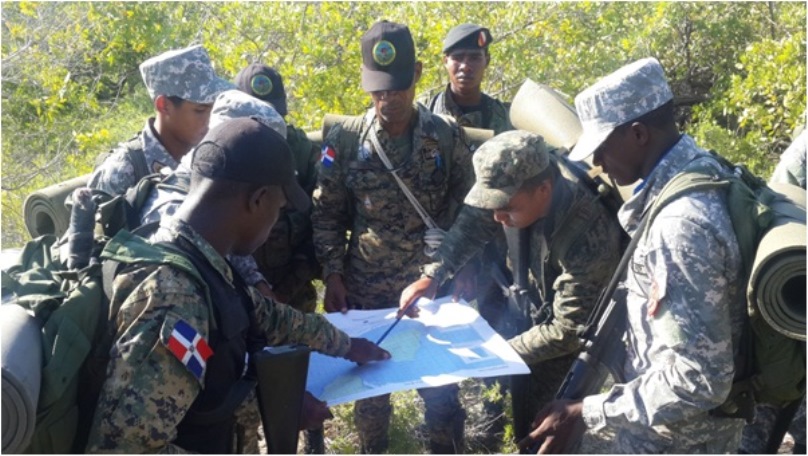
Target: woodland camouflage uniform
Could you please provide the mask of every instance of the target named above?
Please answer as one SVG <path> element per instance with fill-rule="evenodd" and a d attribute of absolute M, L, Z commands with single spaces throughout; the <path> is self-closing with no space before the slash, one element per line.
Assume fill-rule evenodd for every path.
<path fill-rule="evenodd" d="M 534 306 L 529 330 L 510 339 L 509 343 L 530 366 L 533 379 L 529 396 L 514 398 L 514 402 L 528 402 L 529 420 L 545 404 L 553 399 L 580 347 L 577 330 L 585 324 L 602 288 L 606 285 L 620 258 L 621 244 L 621 230 L 617 221 L 595 197 L 592 191 L 568 170 L 566 159 L 548 152 L 540 137 L 520 130 L 502 134 L 488 141 L 475 153 L 474 164 L 478 182 L 466 198 L 465 204 L 455 223 L 447 234 L 432 263 L 423 267 L 423 274 L 441 282 L 458 270 L 503 228 L 492 218 L 490 210 L 506 206 L 509 197 L 494 200 L 489 196 L 490 189 L 509 188 L 515 192 L 525 180 L 551 168 L 554 176 L 550 214 L 529 226 L 529 295 L 532 301 L 545 309 L 542 313 Z M 491 324 L 501 328 L 515 324 L 507 321 L 507 309 L 504 305 L 495 311 L 500 317 Z M 529 423 L 515 423 L 517 438 L 528 431 Z M 554 243 L 559 241 L 569 245 L 563 252 L 555 253 Z"/>
<path fill-rule="evenodd" d="M 406 141 L 392 141 L 379 124 L 372 109 L 362 118 L 357 143 L 344 147 L 344 125 L 334 125 L 324 142 L 323 150 L 335 154 L 332 162 L 324 152 L 314 196 L 312 218 L 316 253 L 323 267 L 323 278 L 333 273 L 342 274 L 351 306 L 361 309 L 395 308 L 399 291 L 419 276 L 419 266 L 428 260 L 424 250 L 425 225 L 366 139 L 369 129 L 374 129 L 389 158 L 403 180 L 424 208 L 441 228 L 447 229 L 472 182 L 471 155 L 459 128 L 452 127 L 421 105 L 417 105 L 417 116 L 412 133 Z M 418 390 L 426 404 L 426 421 L 432 441 L 450 447 L 459 444 L 465 415 L 457 397 L 458 385 Z M 363 451 L 375 453 L 386 450 L 391 409 L 389 394 L 356 402 L 356 423 L 365 437 Z M 447 141 L 440 136 L 449 134 L 453 149 L 441 151 L 440 144 Z M 351 234 L 346 246 L 346 235 L 349 230 Z"/>

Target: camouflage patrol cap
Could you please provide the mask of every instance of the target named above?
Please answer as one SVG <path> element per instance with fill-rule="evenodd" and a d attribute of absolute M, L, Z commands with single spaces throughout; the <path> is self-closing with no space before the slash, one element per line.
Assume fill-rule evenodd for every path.
<path fill-rule="evenodd" d="M 221 92 L 216 99 L 212 108 L 209 123 L 211 129 L 229 119 L 244 117 L 252 117 L 268 126 L 286 138 L 287 134 L 287 127 L 285 121 L 273 106 L 266 102 L 241 91 L 237 89 Z"/>
<path fill-rule="evenodd" d="M 240 71 L 234 80 L 239 89 L 257 98 L 271 103 L 281 116 L 286 116 L 288 112 L 286 94 L 281 75 L 274 68 L 258 63 L 252 63 Z"/>
<path fill-rule="evenodd" d="M 490 31 L 486 28 L 475 24 L 465 23 L 452 28 L 448 33 L 443 42 L 443 53 L 446 54 L 455 49 L 486 49 L 493 41 Z"/>
<path fill-rule="evenodd" d="M 662 67 L 656 58 L 645 58 L 625 66 L 599 80 L 576 96 L 575 106 L 583 128 L 581 136 L 569 156 L 573 160 L 581 160 L 592 154 L 618 126 L 624 124 L 658 108 L 674 98 L 667 82 Z"/>
<path fill-rule="evenodd" d="M 476 177 L 475 183 L 465 198 L 465 204 L 484 209 L 499 209 L 506 206 L 514 194 L 521 188 L 525 181 L 543 172 L 549 166 L 549 153 L 542 137 L 522 130 L 515 130 L 500 134 L 485 142 L 473 155 L 473 164 Z"/>
<path fill-rule="evenodd" d="M 191 165 L 192 173 L 214 180 L 224 179 L 238 182 L 272 186 L 276 185 L 282 188 L 291 206 L 300 211 L 308 209 L 311 199 L 298 184 L 295 171 L 295 162 L 286 140 L 277 132 L 255 118 L 236 118 L 226 120 L 209 131 L 195 150 Z"/>
<path fill-rule="evenodd" d="M 140 65 L 140 72 L 150 96 L 154 100 L 158 95 L 173 96 L 196 103 L 205 104 L 213 103 L 216 97 L 220 92 L 234 88 L 233 84 L 217 76 L 213 68 L 207 52 L 201 45 L 197 45 L 182 49 L 169 51 L 147 60 Z"/>

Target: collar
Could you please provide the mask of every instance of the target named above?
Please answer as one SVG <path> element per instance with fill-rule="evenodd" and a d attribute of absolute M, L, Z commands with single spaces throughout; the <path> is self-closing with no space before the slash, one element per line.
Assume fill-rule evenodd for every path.
<path fill-rule="evenodd" d="M 184 241 L 190 244 L 200 252 L 204 257 L 223 277 L 228 283 L 233 284 L 233 271 L 226 259 L 222 256 L 188 223 L 174 216 L 163 218 L 160 223 L 160 229 L 156 235 L 155 240 L 171 242 Z"/>

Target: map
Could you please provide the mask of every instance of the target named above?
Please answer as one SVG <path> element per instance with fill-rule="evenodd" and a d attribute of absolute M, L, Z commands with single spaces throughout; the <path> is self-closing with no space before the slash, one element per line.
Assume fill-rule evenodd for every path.
<path fill-rule="evenodd" d="M 503 338 L 496 333 L 474 309 L 464 302 L 452 302 L 449 297 L 434 301 L 419 301 L 420 317 L 413 319 L 405 316 L 381 343 L 381 347 L 390 352 L 392 359 L 359 366 L 353 362 L 316 353 L 311 354 L 307 386 L 307 390 L 330 406 L 402 390 L 455 383 L 471 377 L 485 377 L 528 373 L 529 369 Z M 345 314 L 335 313 L 326 316 L 333 324 L 353 337 L 362 337 L 376 342 L 395 320 L 396 308 L 367 311 L 352 310 Z"/>

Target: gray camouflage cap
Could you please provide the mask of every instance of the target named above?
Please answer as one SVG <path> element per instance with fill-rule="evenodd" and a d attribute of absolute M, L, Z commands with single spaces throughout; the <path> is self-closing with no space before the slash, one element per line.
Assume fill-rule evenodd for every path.
<path fill-rule="evenodd" d="M 575 99 L 575 106 L 583 128 L 582 134 L 569 156 L 570 160 L 581 160 L 592 154 L 614 130 L 618 126 L 633 120 L 662 106 L 674 97 L 667 82 L 662 67 L 656 58 L 647 58 L 631 63 L 604 77 L 577 95 Z"/>
<path fill-rule="evenodd" d="M 218 77 L 214 70 L 208 53 L 201 45 L 197 45 L 182 49 L 169 51 L 147 60 L 140 65 L 140 72 L 150 96 L 154 100 L 158 95 L 175 96 L 194 103 L 207 104 L 213 103 L 217 95 L 221 92 L 236 87 L 231 83 Z"/>
<path fill-rule="evenodd" d="M 212 108 L 209 123 L 209 128 L 212 129 L 229 119 L 245 117 L 251 117 L 271 128 L 286 138 L 287 134 L 287 127 L 285 121 L 273 106 L 269 103 L 254 97 L 237 89 L 232 89 L 220 93 L 216 99 Z"/>
<path fill-rule="evenodd" d="M 476 177 L 475 183 L 465 198 L 465 204 L 485 209 L 498 209 L 506 206 L 512 197 L 522 186 L 525 181 L 543 172 L 549 166 L 549 156 L 545 142 L 541 136 L 521 130 L 515 130 L 502 133 L 485 142 L 473 155 L 473 164 Z"/>

